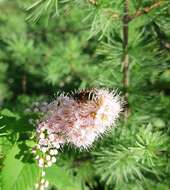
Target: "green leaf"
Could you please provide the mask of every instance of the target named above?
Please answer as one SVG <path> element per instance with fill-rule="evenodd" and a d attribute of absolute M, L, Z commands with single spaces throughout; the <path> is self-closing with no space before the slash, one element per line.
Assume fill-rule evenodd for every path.
<path fill-rule="evenodd" d="M 18 119 L 21 117 L 19 115 L 13 112 L 8 109 L 4 108 L 6 109 L 4 109 L 1 111 L 1 115 L 9 117 L 12 117 Z"/>
<path fill-rule="evenodd" d="M 47 168 L 46 173 L 46 178 L 49 182 L 50 183 L 55 186 L 56 186 L 58 190 L 80 190 L 81 188 L 80 184 L 78 182 L 73 176 L 69 175 L 65 168 L 62 168 L 58 166 L 52 166 L 54 167 Z"/>
<path fill-rule="evenodd" d="M 29 190 L 33 189 L 35 184 L 38 180 L 39 173 L 39 169 L 37 168 L 35 164 L 25 163 L 22 162 L 20 157 L 19 159 L 18 157 L 19 149 L 17 145 L 14 145 L 13 147 L 8 153 L 4 162 L 4 167 L 2 170 L 2 184 L 3 190 Z"/>

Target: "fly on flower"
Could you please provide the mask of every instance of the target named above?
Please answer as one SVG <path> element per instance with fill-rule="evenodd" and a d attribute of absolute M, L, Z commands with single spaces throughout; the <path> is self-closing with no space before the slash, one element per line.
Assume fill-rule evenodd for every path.
<path fill-rule="evenodd" d="M 90 89 L 92 90 L 84 90 L 78 91 L 73 93 L 72 95 L 75 100 L 79 102 L 85 102 L 91 100 L 95 100 L 95 94 L 96 96 L 95 91 L 95 89 Z"/>

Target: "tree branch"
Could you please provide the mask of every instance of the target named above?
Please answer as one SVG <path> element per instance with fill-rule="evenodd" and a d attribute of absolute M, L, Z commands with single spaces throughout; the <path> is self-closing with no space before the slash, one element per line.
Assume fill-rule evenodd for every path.
<path fill-rule="evenodd" d="M 153 21 L 153 26 L 155 31 L 157 35 L 158 40 L 159 39 L 161 47 L 166 49 L 169 50 L 170 48 L 170 42 L 168 36 L 166 36 L 165 32 L 161 30 L 161 28 L 154 22 Z"/>
<path fill-rule="evenodd" d="M 137 17 L 141 16 L 150 12 L 154 9 L 155 9 L 161 6 L 164 1 L 165 0 L 161 0 L 148 7 L 143 8 L 143 10 L 140 9 L 136 11 L 133 15 L 129 15 L 129 21 L 130 21 Z"/>
<path fill-rule="evenodd" d="M 129 112 L 130 111 L 128 103 L 129 93 L 128 94 L 129 86 L 129 64 L 128 47 L 129 30 L 128 21 L 129 23 L 129 0 L 125 0 L 124 3 L 124 15 L 122 20 L 123 24 L 123 58 L 122 62 L 123 70 L 123 84 L 125 96 L 125 100 L 127 105 L 124 112 L 124 119 L 126 120 L 128 118 Z"/>

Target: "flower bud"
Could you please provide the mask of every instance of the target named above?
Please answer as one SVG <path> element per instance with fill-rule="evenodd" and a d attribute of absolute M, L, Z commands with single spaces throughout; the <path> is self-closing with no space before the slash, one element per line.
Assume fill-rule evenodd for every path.
<path fill-rule="evenodd" d="M 49 155 L 47 155 L 46 158 L 47 161 L 50 161 L 51 160 L 51 156 Z"/>
<path fill-rule="evenodd" d="M 51 160 L 53 164 L 54 163 L 56 162 L 56 158 L 53 156 Z"/>
<path fill-rule="evenodd" d="M 44 185 L 41 185 L 40 188 L 40 190 L 44 190 L 45 189 Z"/>
<path fill-rule="evenodd" d="M 48 148 L 44 147 L 42 147 L 41 150 L 43 153 L 47 152 Z"/>
<path fill-rule="evenodd" d="M 37 161 L 39 159 L 39 155 L 38 154 L 35 158 Z"/>
<path fill-rule="evenodd" d="M 44 172 L 46 171 L 42 171 L 42 177 L 44 177 L 46 173 Z"/>
<path fill-rule="evenodd" d="M 39 135 L 40 139 L 45 139 L 45 134 L 44 133 L 40 133 L 40 137 Z"/>
<path fill-rule="evenodd" d="M 38 163 L 39 167 L 43 167 L 44 165 L 44 159 L 42 158 L 40 158 Z"/>
<path fill-rule="evenodd" d="M 36 190 L 37 189 L 39 188 L 39 184 L 37 182 L 35 185 Z"/>
<path fill-rule="evenodd" d="M 49 184 L 49 183 L 46 179 L 44 186 L 47 188 Z"/>
<path fill-rule="evenodd" d="M 52 166 L 52 162 L 50 161 L 47 162 L 47 167 L 51 167 Z"/>
<path fill-rule="evenodd" d="M 43 184 L 45 183 L 45 179 L 43 178 L 42 178 L 40 183 Z"/>

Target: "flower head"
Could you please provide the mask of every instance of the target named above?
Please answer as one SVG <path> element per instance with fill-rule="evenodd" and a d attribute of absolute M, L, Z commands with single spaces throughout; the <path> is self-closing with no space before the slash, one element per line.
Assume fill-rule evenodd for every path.
<path fill-rule="evenodd" d="M 113 126 L 115 126 L 115 123 L 122 109 L 122 104 L 120 100 L 119 96 L 114 93 L 104 89 L 94 89 L 90 90 L 79 91 L 74 93 L 70 95 L 61 95 L 54 101 L 48 105 L 45 110 L 48 110 L 43 119 L 39 123 L 37 127 L 37 133 L 38 143 L 36 147 L 31 151 L 35 154 L 37 154 L 35 158 L 38 162 L 38 166 L 42 168 L 42 174 L 39 182 L 35 186 L 40 189 L 44 189 L 48 186 L 48 182 L 44 178 L 45 174 L 44 167 L 51 167 L 57 161 L 56 156 L 58 154 L 58 150 L 63 144 L 68 143 L 72 144 L 79 148 L 86 148 L 90 147 L 95 140 L 100 136 L 107 131 Z"/>
<path fill-rule="evenodd" d="M 122 105 L 119 96 L 114 93 L 109 91 L 105 89 L 94 89 L 81 91 L 76 92 L 71 95 L 61 95 L 54 101 L 48 105 L 48 111 L 42 121 L 38 124 L 37 131 L 39 137 L 42 142 L 44 135 L 48 136 L 45 140 L 49 141 L 44 144 L 50 148 L 50 146 L 56 148 L 56 146 L 60 147 L 60 145 L 66 143 L 70 143 L 80 148 L 86 148 L 92 145 L 95 140 L 105 132 L 109 130 L 115 123 L 122 109 Z M 41 133 L 45 131 L 47 134 Z"/>

